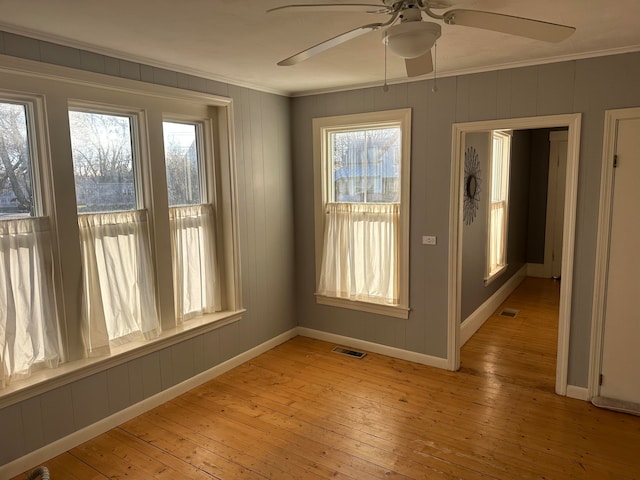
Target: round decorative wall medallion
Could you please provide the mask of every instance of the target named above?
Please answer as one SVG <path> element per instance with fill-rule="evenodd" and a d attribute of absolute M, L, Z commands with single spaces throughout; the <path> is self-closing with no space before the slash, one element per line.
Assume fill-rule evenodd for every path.
<path fill-rule="evenodd" d="M 480 164 L 477 151 L 471 146 L 466 148 L 465 155 L 464 180 L 464 195 L 463 218 L 466 225 L 470 225 L 474 221 L 479 205 L 479 199 L 481 180 Z"/>

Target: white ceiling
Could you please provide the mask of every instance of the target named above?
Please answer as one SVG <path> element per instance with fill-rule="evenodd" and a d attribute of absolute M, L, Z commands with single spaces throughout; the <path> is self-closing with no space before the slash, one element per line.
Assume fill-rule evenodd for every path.
<path fill-rule="evenodd" d="M 371 32 L 289 68 L 276 66 L 278 61 L 326 39 L 365 24 L 384 21 L 388 17 L 363 13 L 306 12 L 266 14 L 267 9 L 292 3 L 345 3 L 345 0 L 9 0 L 0 0 L 0 29 L 136 61 L 232 83 L 285 94 L 298 94 L 382 84 L 384 77 L 384 51 L 379 30 Z M 576 33 L 564 42 L 553 44 L 466 27 L 442 25 L 442 36 L 437 44 L 437 67 L 440 75 L 447 75 L 640 50 L 640 0 L 445 0 L 455 8 L 469 8 L 532 18 L 577 27 Z M 388 61 L 388 78 L 392 81 L 404 81 L 404 61 L 390 55 Z M 382 3 L 382 0 L 346 0 L 346 3 Z"/>

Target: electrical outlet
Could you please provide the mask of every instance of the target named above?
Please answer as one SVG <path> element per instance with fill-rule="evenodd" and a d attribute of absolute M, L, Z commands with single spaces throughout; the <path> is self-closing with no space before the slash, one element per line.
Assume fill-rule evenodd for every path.
<path fill-rule="evenodd" d="M 425 245 L 436 245 L 437 241 L 437 240 L 436 236 L 423 236 L 422 239 L 422 244 Z"/>

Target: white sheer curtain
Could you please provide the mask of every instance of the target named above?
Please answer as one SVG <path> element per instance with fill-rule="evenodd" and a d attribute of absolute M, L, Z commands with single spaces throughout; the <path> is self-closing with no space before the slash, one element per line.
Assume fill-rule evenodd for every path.
<path fill-rule="evenodd" d="M 196 316 L 221 310 L 221 303 L 220 286 L 216 260 L 215 228 L 214 211 L 212 205 L 193 205 L 170 208 L 170 221 L 175 309 L 177 322 L 181 323 L 185 320 Z"/>
<path fill-rule="evenodd" d="M 324 245 L 318 293 L 322 295 L 389 304 L 397 304 L 399 300 L 399 293 L 397 246 L 399 231 L 400 204 L 330 203 L 326 207 Z"/>
<path fill-rule="evenodd" d="M 146 210 L 78 215 L 80 233 L 84 291 L 83 306 L 83 335 L 88 354 L 97 355 L 108 353 L 110 344 L 117 345 L 141 336 L 148 339 L 158 335 L 161 329 L 156 307 L 154 287 L 154 273 L 151 258 Z"/>
<path fill-rule="evenodd" d="M 0 371 L 0 387 L 4 387 L 13 379 L 27 377 L 33 369 L 44 367 L 55 368 L 61 359 L 60 341 L 53 289 L 52 266 L 52 257 L 49 222 L 48 217 L 39 217 L 0 221 L 0 362 L 2 367 Z"/>

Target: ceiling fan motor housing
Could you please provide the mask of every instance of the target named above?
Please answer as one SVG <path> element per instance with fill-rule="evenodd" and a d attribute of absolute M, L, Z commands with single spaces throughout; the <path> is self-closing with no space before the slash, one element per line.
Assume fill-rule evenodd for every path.
<path fill-rule="evenodd" d="M 399 57 L 406 58 L 415 58 L 423 55 L 429 51 L 433 46 L 435 42 L 441 35 L 441 28 L 439 24 L 431 22 L 415 21 L 409 21 L 391 26 L 385 33 L 387 44 L 390 50 Z"/>

